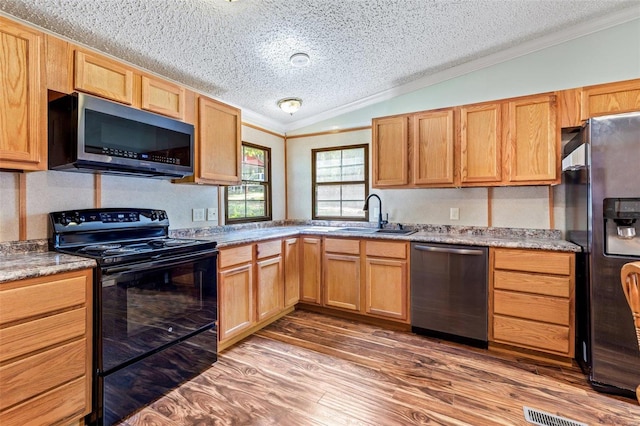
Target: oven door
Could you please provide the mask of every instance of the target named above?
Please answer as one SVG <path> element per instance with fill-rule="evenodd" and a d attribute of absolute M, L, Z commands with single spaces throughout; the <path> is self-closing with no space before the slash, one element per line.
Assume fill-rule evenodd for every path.
<path fill-rule="evenodd" d="M 200 252 L 177 257 L 123 266 L 102 268 L 100 279 L 101 288 L 97 295 L 96 328 L 96 356 L 98 374 L 105 375 L 175 343 L 213 326 L 217 318 L 216 250 L 204 253 Z"/>

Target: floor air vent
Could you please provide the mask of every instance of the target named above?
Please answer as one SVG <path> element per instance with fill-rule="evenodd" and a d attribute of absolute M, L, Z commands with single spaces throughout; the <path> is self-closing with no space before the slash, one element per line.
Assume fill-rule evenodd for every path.
<path fill-rule="evenodd" d="M 588 426 L 587 424 L 569 419 L 559 416 L 548 413 L 540 410 L 530 408 L 525 406 L 523 408 L 526 421 L 535 425 L 542 426 Z"/>

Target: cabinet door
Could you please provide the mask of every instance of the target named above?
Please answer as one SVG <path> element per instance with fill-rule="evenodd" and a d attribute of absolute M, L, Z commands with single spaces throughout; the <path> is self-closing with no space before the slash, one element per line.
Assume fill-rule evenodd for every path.
<path fill-rule="evenodd" d="M 0 17 L 0 168 L 23 170 L 46 170 L 46 127 L 46 111 L 47 99 L 44 81 L 44 47 L 43 34 Z"/>
<path fill-rule="evenodd" d="M 407 272 L 408 268 L 406 260 L 371 258 L 367 257 L 366 262 L 366 279 L 365 283 L 366 293 L 366 313 L 395 319 L 408 320 L 408 285 Z"/>
<path fill-rule="evenodd" d="M 408 116 L 393 117 L 373 119 L 372 149 L 373 153 L 372 157 L 373 165 L 373 187 L 408 185 Z"/>
<path fill-rule="evenodd" d="M 185 88 L 172 83 L 152 78 L 146 76 L 142 76 L 141 85 L 141 94 L 142 96 L 141 107 L 146 110 L 171 117 L 181 120 L 185 120 Z"/>
<path fill-rule="evenodd" d="M 462 184 L 485 183 L 498 182 L 502 181 L 501 160 L 502 137 L 501 132 L 501 108 L 500 103 L 464 106 L 460 108 L 460 123 L 461 163 L 460 171 Z"/>
<path fill-rule="evenodd" d="M 432 185 L 445 186 L 454 184 L 454 112 L 452 108 L 447 110 L 421 113 L 413 115 L 413 123 L 414 129 L 412 137 L 412 146 L 413 156 L 412 161 L 413 183 L 417 185 Z"/>
<path fill-rule="evenodd" d="M 241 121 L 240 110 L 204 97 L 200 97 L 199 102 L 198 136 L 199 136 L 196 162 L 197 168 L 197 177 L 204 180 L 208 183 L 212 183 L 233 185 L 240 183 L 241 157 Z"/>
<path fill-rule="evenodd" d="M 535 96 L 508 102 L 508 111 L 506 147 L 507 157 L 505 162 L 507 182 L 515 183 L 554 183 L 559 176 L 559 161 L 560 139 L 557 124 L 555 96 Z"/>
<path fill-rule="evenodd" d="M 581 119 L 585 120 L 592 117 L 613 114 L 636 111 L 640 111 L 640 79 L 626 81 L 587 87 L 582 92 L 582 106 Z"/>
<path fill-rule="evenodd" d="M 121 64 L 106 58 L 86 53 L 78 50 L 75 53 L 74 89 L 78 90 L 129 105 L 133 105 L 133 71 Z"/>
<path fill-rule="evenodd" d="M 319 238 L 305 237 L 302 240 L 302 278 L 300 300 L 307 303 L 321 304 L 321 241 Z"/>
<path fill-rule="evenodd" d="M 282 266 L 282 257 L 278 256 L 257 262 L 257 320 L 260 321 L 278 313 L 283 309 L 284 305 Z"/>
<path fill-rule="evenodd" d="M 360 311 L 360 291 L 361 287 L 360 270 L 360 257 L 358 256 L 326 253 L 324 257 L 324 304 L 327 306 L 341 308 L 356 311 Z"/>
<path fill-rule="evenodd" d="M 286 307 L 294 305 L 299 302 L 300 294 L 300 246 L 298 237 L 284 240 L 284 282 L 284 303 Z"/>
<path fill-rule="evenodd" d="M 254 322 L 254 316 L 253 271 L 252 263 L 250 263 L 237 267 L 219 272 L 218 294 L 219 300 L 219 340 L 223 340 L 238 334 L 251 326 Z"/>

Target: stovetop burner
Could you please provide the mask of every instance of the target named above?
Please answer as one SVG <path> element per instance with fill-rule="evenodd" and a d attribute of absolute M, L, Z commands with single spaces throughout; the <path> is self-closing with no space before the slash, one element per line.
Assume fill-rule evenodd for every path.
<path fill-rule="evenodd" d="M 106 251 L 120 248 L 122 246 L 119 244 L 98 244 L 96 245 L 92 245 L 86 246 L 80 249 L 79 252 L 97 253 L 101 253 Z"/>

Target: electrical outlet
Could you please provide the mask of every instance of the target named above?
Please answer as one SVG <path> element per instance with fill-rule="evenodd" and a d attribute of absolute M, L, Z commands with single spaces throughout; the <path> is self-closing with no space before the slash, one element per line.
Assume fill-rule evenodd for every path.
<path fill-rule="evenodd" d="M 205 209 L 203 208 L 192 209 L 192 220 L 195 222 L 200 221 L 204 221 L 205 219 Z"/>
<path fill-rule="evenodd" d="M 450 220 L 459 220 L 459 208 L 455 207 L 451 207 L 450 210 Z"/>
<path fill-rule="evenodd" d="M 207 221 L 217 221 L 218 219 L 218 209 L 214 207 L 212 208 L 207 208 Z"/>

